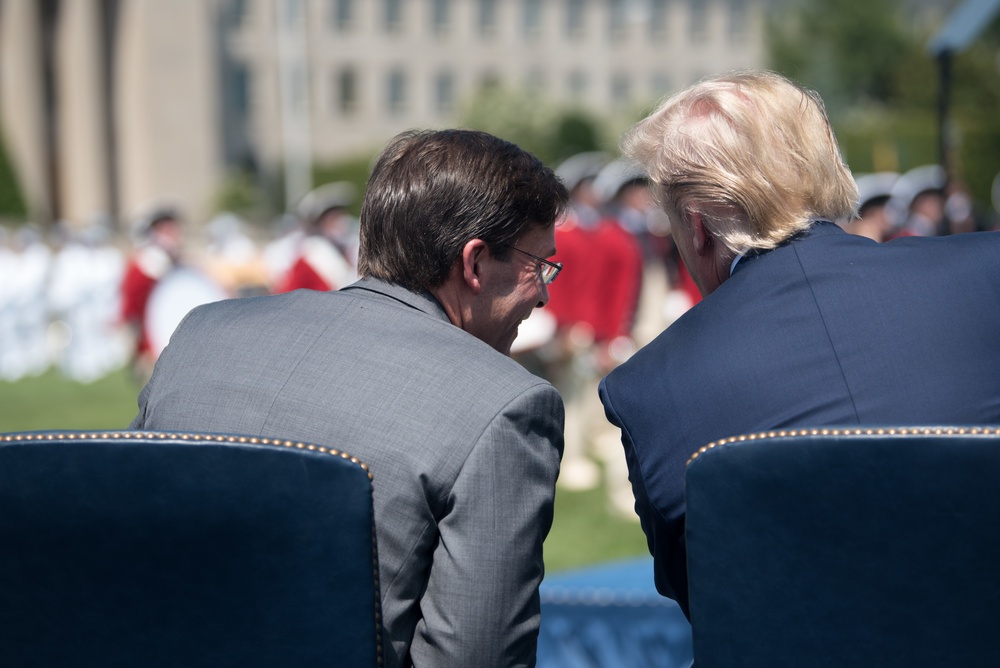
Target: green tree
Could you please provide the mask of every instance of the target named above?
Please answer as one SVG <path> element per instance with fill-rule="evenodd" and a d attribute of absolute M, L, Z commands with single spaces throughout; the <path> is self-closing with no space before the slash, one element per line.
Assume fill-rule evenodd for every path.
<path fill-rule="evenodd" d="M 797 4 L 797 11 L 783 11 L 775 15 L 770 24 L 770 56 L 773 68 L 818 90 L 831 110 L 836 111 L 858 104 L 874 104 L 891 105 L 900 95 L 898 73 L 910 66 L 918 47 L 915 37 L 907 33 L 901 21 L 898 4 L 892 0 L 841 0 L 835 3 L 818 0 L 807 0 Z"/>
<path fill-rule="evenodd" d="M 966 50 L 955 55 L 951 67 L 952 76 L 949 118 L 949 138 L 952 144 L 952 157 L 955 176 L 964 181 L 979 201 L 988 202 L 993 178 L 1000 170 L 1000 107 L 1000 19 L 998 19 Z"/>
<path fill-rule="evenodd" d="M 938 161 L 938 129 L 939 69 L 933 57 L 925 48 L 933 32 L 923 32 L 912 19 L 915 4 L 902 0 L 800 0 L 780 6 L 769 21 L 770 67 L 822 94 L 846 156 L 855 172 L 878 170 L 904 171 L 921 164 Z M 977 201 L 989 201 L 989 184 L 1000 166 L 1000 113 L 1000 78 L 997 65 L 1000 52 L 1000 21 L 994 21 L 982 36 L 952 60 L 948 135 L 952 148 L 949 158 L 953 178 L 967 183 Z"/>
<path fill-rule="evenodd" d="M 20 188 L 12 167 L 7 157 L 2 135 L 0 133 L 0 218 L 5 217 L 23 219 L 27 215 L 25 203 L 21 193 Z"/>
<path fill-rule="evenodd" d="M 228 174 L 220 186 L 215 196 L 213 204 L 216 212 L 230 212 L 256 222 L 260 219 L 265 219 L 273 213 L 267 205 L 265 194 L 259 183 L 249 171 L 235 170 Z"/>
<path fill-rule="evenodd" d="M 551 143 L 545 135 L 555 123 L 555 110 L 540 95 L 512 90 L 498 84 L 485 85 L 468 102 L 460 115 L 460 125 L 490 133 L 514 143 L 533 153 L 546 162 L 553 158 L 548 153 Z"/>
<path fill-rule="evenodd" d="M 578 152 L 601 149 L 602 124 L 600 120 L 582 110 L 571 107 L 561 107 L 545 100 L 540 94 L 510 90 L 498 85 L 491 85 L 483 88 L 469 101 L 460 115 L 460 125 L 490 133 L 514 143 L 536 155 L 547 164 L 553 165 Z"/>
<path fill-rule="evenodd" d="M 551 133 L 551 145 L 548 150 L 556 164 L 580 152 L 598 150 L 602 148 L 601 136 L 601 123 L 595 118 L 583 110 L 568 109 L 560 113 L 556 119 L 554 132 Z"/>

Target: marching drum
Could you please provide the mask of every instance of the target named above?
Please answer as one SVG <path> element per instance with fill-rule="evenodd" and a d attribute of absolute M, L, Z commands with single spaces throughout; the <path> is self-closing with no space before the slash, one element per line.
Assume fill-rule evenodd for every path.
<path fill-rule="evenodd" d="M 223 288 L 203 273 L 190 267 L 179 267 L 169 272 L 155 287 L 150 296 L 145 318 L 145 326 L 152 353 L 158 357 L 167 344 L 173 332 L 187 314 L 197 306 L 225 299 L 230 297 Z"/>

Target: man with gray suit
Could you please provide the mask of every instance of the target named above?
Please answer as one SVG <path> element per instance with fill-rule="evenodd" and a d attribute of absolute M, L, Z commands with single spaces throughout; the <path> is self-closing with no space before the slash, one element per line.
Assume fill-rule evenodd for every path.
<path fill-rule="evenodd" d="M 533 666 L 540 617 L 538 587 L 543 576 L 542 543 L 551 525 L 554 490 L 562 450 L 563 404 L 555 389 L 507 357 L 521 321 L 548 301 L 547 287 L 560 268 L 544 258 L 555 254 L 554 224 L 566 205 L 567 193 L 550 169 L 519 147 L 479 131 L 407 132 L 391 141 L 375 163 L 360 215 L 359 281 L 337 292 L 298 291 L 282 295 L 224 301 L 194 309 L 176 331 L 139 398 L 139 413 L 129 428 L 235 433 L 295 439 L 342 449 L 366 462 L 372 470 L 381 581 L 384 652 L 387 666 Z"/>

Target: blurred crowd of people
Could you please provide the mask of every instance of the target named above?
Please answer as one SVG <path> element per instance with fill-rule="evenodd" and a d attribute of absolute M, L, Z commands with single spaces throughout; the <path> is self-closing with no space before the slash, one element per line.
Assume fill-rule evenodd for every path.
<path fill-rule="evenodd" d="M 851 232 L 880 242 L 907 236 L 939 236 L 995 228 L 998 222 L 977 214 L 971 195 L 962 183 L 948 180 L 945 170 L 939 165 L 931 164 L 914 168 L 904 173 L 880 172 L 854 175 L 860 194 L 857 218 L 850 221 L 840 221 L 843 227 Z M 1000 173 L 996 182 L 1000 185 Z"/>
<path fill-rule="evenodd" d="M 565 265 L 559 279 L 550 286 L 550 303 L 527 320 L 515 348 L 516 357 L 558 387 L 566 405 L 565 447 L 558 485 L 566 490 L 587 490 L 599 486 L 603 475 L 612 508 L 626 517 L 634 517 L 632 496 L 620 451 L 619 436 L 604 417 L 596 389 L 601 378 L 655 336 L 700 298 L 671 243 L 669 220 L 652 200 L 644 174 L 635 165 L 600 152 L 585 152 L 569 158 L 555 169 L 570 193 L 570 212 L 556 230 L 557 253 L 552 259 Z"/>
<path fill-rule="evenodd" d="M 122 330 L 114 325 L 118 320 L 119 291 L 124 265 L 124 256 L 105 227 L 98 225 L 70 234 L 60 230 L 47 238 L 38 228 L 29 225 L 15 230 L 0 228 L 0 380 L 11 382 L 43 373 L 54 364 L 67 376 L 81 382 L 92 382 L 127 362 L 127 343 Z"/>
<path fill-rule="evenodd" d="M 357 278 L 358 222 L 349 212 L 358 195 L 353 185 L 343 182 L 323 185 L 308 194 L 294 212 L 283 216 L 264 239 L 235 214 L 221 213 L 197 231 L 170 205 L 151 205 L 131 223 L 128 238 L 114 234 L 106 220 L 79 229 L 60 224 L 47 236 L 34 226 L 0 230 L 0 380 L 13 381 L 42 373 L 53 366 L 75 381 L 89 383 L 127 365 L 144 381 L 180 319 L 194 306 L 228 297 L 270 294 L 300 289 L 335 290 Z M 633 519 L 633 500 L 617 431 L 606 421 L 596 390 L 599 380 L 662 331 L 701 298 L 672 243 L 669 220 L 651 198 L 644 173 L 632 163 L 600 152 L 585 152 L 569 158 L 555 169 L 572 196 L 569 213 L 556 229 L 557 254 L 552 259 L 565 267 L 550 289 L 550 303 L 523 323 L 512 353 L 518 361 L 556 386 L 566 403 L 565 451 L 559 481 L 563 489 L 584 490 L 606 484 L 612 510 Z M 952 234 L 980 229 L 968 191 L 947 181 L 940 165 L 926 165 L 901 174 L 885 172 L 856 175 L 861 197 L 858 219 L 837 221 L 849 231 L 881 242 L 902 236 Z"/>
<path fill-rule="evenodd" d="M 347 212 L 357 194 L 350 183 L 323 185 L 305 196 L 297 210 L 276 221 L 271 235 L 262 235 L 233 213 L 221 213 L 197 230 L 175 206 L 162 203 L 149 204 L 130 224 L 127 233 L 116 232 L 110 220 L 95 220 L 82 227 L 59 222 L 48 234 L 32 224 L 11 228 L 0 226 L 0 381 L 12 382 L 41 374 L 53 367 L 77 382 L 90 383 L 128 365 L 140 383 L 147 377 L 174 328 L 193 306 L 229 297 L 270 294 L 303 288 L 326 290 L 341 288 L 356 279 L 357 221 Z"/>

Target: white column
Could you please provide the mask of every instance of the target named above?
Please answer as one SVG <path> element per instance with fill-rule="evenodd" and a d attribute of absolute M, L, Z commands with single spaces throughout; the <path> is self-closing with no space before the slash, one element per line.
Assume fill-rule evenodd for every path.
<path fill-rule="evenodd" d="M 167 202 L 180 207 L 192 224 L 202 222 L 211 212 L 212 200 L 220 184 L 222 159 L 218 128 L 219 88 L 214 48 L 214 4 L 198 0 L 128 0 L 119 4 L 118 45 L 115 68 L 116 86 L 115 101 L 120 202 L 119 209 L 126 217 L 152 202 Z"/>
<path fill-rule="evenodd" d="M 62 218 L 72 225 L 82 225 L 91 221 L 96 215 L 111 212 L 110 169 L 106 117 L 108 106 L 105 91 L 105 75 L 101 56 L 103 28 L 97 0 L 72 0 L 61 4 L 55 43 L 57 122 L 59 137 L 59 154 L 57 164 Z"/>

